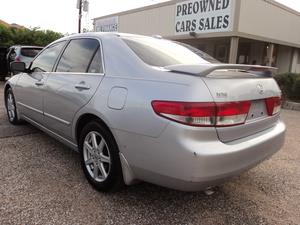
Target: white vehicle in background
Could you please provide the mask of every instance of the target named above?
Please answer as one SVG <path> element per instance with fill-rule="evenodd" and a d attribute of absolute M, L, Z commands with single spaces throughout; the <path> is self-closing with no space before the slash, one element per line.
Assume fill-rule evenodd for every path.
<path fill-rule="evenodd" d="M 16 46 L 12 46 L 8 49 L 7 58 L 8 67 L 8 72 L 9 76 L 11 74 L 10 63 L 15 61 L 18 62 L 23 62 L 26 64 L 26 68 L 28 68 L 30 64 L 33 60 L 36 55 L 43 49 L 43 47 L 37 46 L 28 46 L 14 45 Z"/>

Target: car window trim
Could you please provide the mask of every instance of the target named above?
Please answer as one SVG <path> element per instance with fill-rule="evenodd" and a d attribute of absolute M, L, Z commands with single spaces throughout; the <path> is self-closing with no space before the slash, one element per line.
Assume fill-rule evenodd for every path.
<path fill-rule="evenodd" d="M 89 63 L 87 68 L 86 72 L 87 74 L 90 69 L 90 67 L 97 53 L 100 49 L 100 45 L 99 45 L 93 54 L 93 55 Z"/>
<path fill-rule="evenodd" d="M 68 44 L 68 41 L 66 40 L 60 40 L 62 41 L 58 41 L 54 43 L 53 43 L 50 45 L 41 50 L 34 58 L 30 64 L 29 68 L 30 72 L 32 68 L 31 68 L 33 63 L 36 59 L 41 54 L 46 50 L 54 45 L 61 43 L 66 42 L 61 51 L 60 52 L 60 53 L 59 53 L 57 58 L 59 57 L 62 51 L 63 50 L 65 49 L 66 45 L 67 42 Z M 53 72 L 53 69 L 56 64 L 56 62 L 57 60 L 56 58 L 54 65 L 52 67 L 51 71 L 44 71 L 47 72 Z"/>
<path fill-rule="evenodd" d="M 52 71 L 52 73 L 62 73 L 67 74 L 71 73 L 75 75 L 80 75 L 84 74 L 91 75 L 105 75 L 105 71 L 104 58 L 102 41 L 100 39 L 93 37 L 77 37 L 75 38 L 70 38 L 68 41 L 68 42 L 62 51 L 59 55 L 57 59 L 57 60 L 54 65 L 55 65 Z M 57 67 L 60 60 L 67 47 L 72 40 L 79 40 L 81 39 L 92 39 L 98 41 L 99 45 L 97 49 L 94 53 L 88 65 L 87 70 L 88 71 L 90 65 L 94 57 L 94 56 L 99 48 L 101 51 L 101 55 L 102 73 L 97 73 L 79 72 L 57 72 Z"/>
<path fill-rule="evenodd" d="M 59 62 L 62 56 L 65 51 L 65 50 L 69 44 L 70 42 L 70 40 L 65 40 L 66 42 L 65 46 L 63 47 L 61 51 L 58 55 L 53 66 L 51 73 L 55 72 L 57 68 Z"/>

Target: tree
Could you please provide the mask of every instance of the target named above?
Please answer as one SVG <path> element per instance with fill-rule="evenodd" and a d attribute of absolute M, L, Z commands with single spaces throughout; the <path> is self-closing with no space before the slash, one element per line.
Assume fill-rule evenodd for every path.
<path fill-rule="evenodd" d="M 18 28 L 10 27 L 3 25 L 0 24 L 0 46 L 4 46 L 8 47 L 14 45 L 30 45 L 45 46 L 54 41 L 62 37 L 64 36 L 60 33 L 49 30 L 41 30 L 37 27 L 29 29 L 27 28 Z"/>

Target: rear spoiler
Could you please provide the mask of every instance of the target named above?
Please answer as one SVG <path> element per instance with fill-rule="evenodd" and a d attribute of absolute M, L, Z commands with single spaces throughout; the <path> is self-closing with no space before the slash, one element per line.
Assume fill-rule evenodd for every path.
<path fill-rule="evenodd" d="M 233 64 L 200 64 L 196 65 L 196 64 L 191 65 L 177 64 L 179 65 L 174 65 L 163 67 L 166 69 L 173 72 L 186 73 L 186 74 L 195 75 L 199 76 L 204 77 L 210 74 L 214 71 L 219 70 L 238 70 L 240 71 L 252 73 L 259 76 L 264 77 L 272 77 L 273 73 L 277 71 L 277 68 L 273 67 L 255 65 Z"/>

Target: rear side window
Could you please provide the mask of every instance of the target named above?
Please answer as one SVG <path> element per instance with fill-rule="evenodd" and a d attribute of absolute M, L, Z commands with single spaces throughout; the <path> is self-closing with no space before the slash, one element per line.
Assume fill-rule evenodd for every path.
<path fill-rule="evenodd" d="M 103 73 L 103 68 L 101 55 L 100 48 L 98 48 L 90 65 L 88 71 L 88 73 Z"/>
<path fill-rule="evenodd" d="M 65 44 L 65 41 L 57 43 L 56 43 L 50 46 L 46 49 L 39 55 L 37 57 L 33 62 L 31 66 L 31 69 L 36 72 L 36 71 L 51 72 L 56 60 L 58 56 Z"/>
<path fill-rule="evenodd" d="M 29 57 L 33 58 L 42 50 L 39 48 L 22 48 L 21 51 L 21 55 L 26 56 L 24 57 Z"/>
<path fill-rule="evenodd" d="M 83 73 L 88 71 L 88 68 L 95 54 L 99 47 L 99 43 L 97 40 L 93 39 L 77 39 L 71 41 L 65 50 L 58 64 L 56 71 L 59 72 L 79 72 Z"/>
<path fill-rule="evenodd" d="M 180 42 L 175 41 L 173 42 L 179 45 L 181 45 L 185 47 L 199 56 L 205 60 L 211 63 L 220 63 L 220 61 L 219 61 L 208 54 L 188 44 Z"/>

